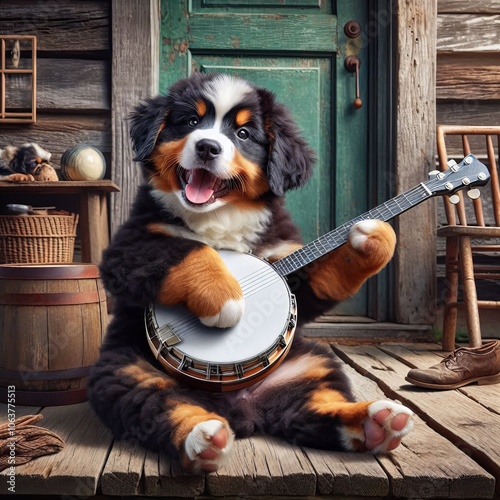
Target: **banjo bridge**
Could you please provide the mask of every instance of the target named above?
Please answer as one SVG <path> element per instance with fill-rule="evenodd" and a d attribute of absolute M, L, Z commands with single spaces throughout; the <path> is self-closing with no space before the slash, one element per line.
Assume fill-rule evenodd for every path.
<path fill-rule="evenodd" d="M 165 325 L 158 331 L 158 337 L 161 339 L 162 343 L 168 347 L 171 347 L 181 342 L 181 340 L 174 332 L 169 325 Z"/>

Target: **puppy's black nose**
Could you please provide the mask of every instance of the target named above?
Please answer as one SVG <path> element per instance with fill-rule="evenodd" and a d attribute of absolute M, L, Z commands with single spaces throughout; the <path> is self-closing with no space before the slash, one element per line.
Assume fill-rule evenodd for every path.
<path fill-rule="evenodd" d="M 202 139 L 196 143 L 196 150 L 199 158 L 206 162 L 207 161 L 214 160 L 222 151 L 222 147 L 217 141 L 210 139 Z"/>

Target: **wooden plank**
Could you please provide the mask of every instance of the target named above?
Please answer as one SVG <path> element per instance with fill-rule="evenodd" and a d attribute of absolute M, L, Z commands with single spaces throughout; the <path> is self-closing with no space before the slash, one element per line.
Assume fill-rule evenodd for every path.
<path fill-rule="evenodd" d="M 94 146 L 104 153 L 109 153 L 111 149 L 111 124 L 108 114 L 95 114 L 94 116 L 76 115 L 67 116 L 63 115 L 44 115 L 38 116 L 38 122 L 28 127 L 22 127 L 10 125 L 2 125 L 2 145 L 17 145 L 29 142 L 37 142 L 45 149 L 52 153 L 51 162 L 57 169 L 60 164 L 60 159 L 64 151 L 79 144 L 88 144 Z"/>
<path fill-rule="evenodd" d="M 459 51 L 464 52 L 471 51 L 475 52 L 500 51 L 500 14 L 492 15 L 487 15 L 465 14 L 461 15 L 451 14 L 440 14 L 437 19 L 437 50 L 450 52 Z"/>
<path fill-rule="evenodd" d="M 42 410 L 44 417 L 42 421 L 43 426 L 58 434 L 65 442 L 65 447 L 57 454 L 41 457 L 26 464 L 16 468 L 16 493 L 23 494 L 37 494 L 91 496 L 96 493 L 100 475 L 105 463 L 112 441 L 110 433 L 92 412 L 88 403 L 57 407 L 48 407 Z"/>
<path fill-rule="evenodd" d="M 479 61 L 477 66 L 474 66 L 442 65 L 438 67 L 437 78 L 437 98 L 442 99 L 490 100 L 500 99 L 500 66 L 479 65 Z"/>
<path fill-rule="evenodd" d="M 402 445 L 393 452 L 383 456 L 378 456 L 377 459 L 389 477 L 389 482 L 392 495 L 396 497 L 415 498 L 433 498 L 437 497 L 452 498 L 473 498 L 480 492 L 479 496 L 491 487 L 492 477 L 472 460 L 466 453 L 457 449 L 454 444 L 428 427 L 418 415 L 414 420 L 414 428 L 410 434 L 403 439 Z M 345 367 L 353 386 L 354 393 L 358 400 L 378 400 L 387 398 L 375 382 L 363 376 L 351 367 Z"/>
<path fill-rule="evenodd" d="M 498 416 L 479 405 L 458 391 L 442 391 L 422 390 L 406 383 L 405 378 L 409 367 L 381 350 L 371 346 L 350 347 L 346 346 L 334 346 L 334 350 L 347 362 L 359 372 L 377 382 L 387 396 L 400 401 L 409 407 L 433 429 L 449 440 L 459 449 L 463 451 L 496 478 L 500 478 L 500 437 L 492 430 L 498 428 Z M 472 478 L 473 484 L 472 490 L 486 498 L 493 496 L 494 486 L 494 479 L 483 475 Z M 432 444 L 432 451 L 429 455 L 435 452 L 435 448 Z"/>
<path fill-rule="evenodd" d="M 41 2 L 37 0 L 25 0 L 21 2 L 14 0 L 2 0 L 2 15 L 0 19 L 0 34 L 28 34 L 37 35 L 38 51 L 66 52 L 97 51 L 109 50 L 110 10 L 108 0 L 80 0 L 76 2 L 71 2 L 56 0 L 45 0 Z"/>
<path fill-rule="evenodd" d="M 397 84 L 395 133 L 398 139 L 396 146 L 396 175 L 391 181 L 396 193 L 401 193 L 426 179 L 428 172 L 434 169 L 435 129 L 435 109 L 436 7 L 435 0 L 410 3 L 398 0 L 398 65 L 396 69 Z M 396 288 L 394 294 L 396 322 L 407 324 L 433 324 L 435 314 L 435 256 L 434 203 L 429 201 L 396 218 L 395 223 L 398 241 L 394 263 Z"/>
<path fill-rule="evenodd" d="M 205 486 L 205 473 L 196 474 L 187 472 L 182 469 L 177 459 L 173 459 L 165 455 L 161 455 L 148 451 L 145 458 L 143 470 L 144 478 L 144 494 L 148 496 L 157 496 L 194 497 L 203 493 Z"/>
<path fill-rule="evenodd" d="M 141 495 L 140 484 L 146 454 L 146 450 L 137 444 L 124 441 L 117 441 L 113 445 L 101 477 L 101 486 L 103 495 Z"/>
<path fill-rule="evenodd" d="M 106 60 L 64 59 L 56 59 L 38 58 L 37 63 L 37 112 L 69 110 L 73 111 L 80 110 L 90 111 L 101 110 L 110 110 L 111 105 L 108 88 L 108 83 L 110 79 L 110 62 Z M 31 79 L 23 75 L 6 75 L 6 104 L 7 108 L 15 111 L 31 107 Z"/>
<path fill-rule="evenodd" d="M 8 412 L 8 405 L 0 402 L 0 423 L 6 423 L 9 415 L 13 414 L 16 419 L 24 416 L 37 414 L 41 411 L 41 407 L 27 406 L 21 406 L 14 403 L 14 407 L 10 406 L 11 413 Z M 39 425 L 44 426 L 44 420 L 43 419 Z"/>
<path fill-rule="evenodd" d="M 295 496 L 314 495 L 316 490 L 316 477 L 313 468 L 302 450 L 297 447 L 269 437 L 257 436 L 250 439 L 243 439 L 235 442 L 230 458 L 218 471 L 207 475 L 207 493 L 215 496 L 246 495 L 286 495 Z"/>
<path fill-rule="evenodd" d="M 160 9 L 159 0 L 112 0 L 112 29 L 113 51 L 112 80 L 112 100 L 113 104 L 112 115 L 112 164 L 116 166 L 112 171 L 111 179 L 120 187 L 121 195 L 111 197 L 111 210 L 110 217 L 112 234 L 122 224 L 129 215 L 130 207 L 135 197 L 137 186 L 143 182 L 139 166 L 133 162 L 133 154 L 129 134 L 129 126 L 128 117 L 133 106 L 143 99 L 158 92 L 159 71 Z"/>
<path fill-rule="evenodd" d="M 276 45 L 276 39 L 287 40 L 287 50 L 294 51 L 315 51 L 336 52 L 337 29 L 336 16 L 324 15 L 285 15 L 253 14 L 211 13 L 209 14 L 194 14 L 190 16 L 189 44 L 190 50 L 218 50 L 222 47 L 243 48 L 247 50 L 267 50 Z M 230 30 L 220 28 L 224 26 L 231 26 Z M 311 36 L 312 31 L 315 35 Z"/>
<path fill-rule="evenodd" d="M 386 496 L 389 492 L 389 481 L 386 474 L 373 455 L 367 454 L 342 453 L 311 449 L 304 449 L 306 454 L 314 469 L 317 479 L 317 494 L 321 495 L 372 496 Z"/>
<path fill-rule="evenodd" d="M 445 13 L 492 14 L 500 13 L 500 0 L 484 0 L 480 2 L 472 2 L 469 0 L 438 0 L 438 14 Z"/>
<path fill-rule="evenodd" d="M 471 99 L 455 101 L 447 101 L 439 100 L 437 103 L 437 124 L 470 125 L 487 126 L 500 124 L 500 102 L 485 102 L 473 97 Z"/>

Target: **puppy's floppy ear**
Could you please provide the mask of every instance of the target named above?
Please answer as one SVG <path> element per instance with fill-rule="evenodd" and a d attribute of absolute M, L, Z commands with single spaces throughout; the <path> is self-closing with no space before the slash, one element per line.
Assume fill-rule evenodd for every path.
<path fill-rule="evenodd" d="M 146 99 L 138 105 L 131 114 L 129 118 L 131 123 L 130 130 L 130 135 L 132 140 L 135 156 L 134 161 L 146 161 L 156 145 L 157 139 L 161 131 L 164 127 L 165 118 L 168 111 L 166 96 L 158 96 Z"/>
<path fill-rule="evenodd" d="M 266 132 L 270 139 L 270 146 L 268 164 L 268 175 L 270 187 L 273 193 L 282 197 L 286 191 L 303 186 L 310 176 L 315 159 L 315 155 L 301 135 L 301 131 L 286 108 L 281 104 L 276 102 L 274 94 L 265 89 L 259 88 L 258 92 L 265 123 Z"/>

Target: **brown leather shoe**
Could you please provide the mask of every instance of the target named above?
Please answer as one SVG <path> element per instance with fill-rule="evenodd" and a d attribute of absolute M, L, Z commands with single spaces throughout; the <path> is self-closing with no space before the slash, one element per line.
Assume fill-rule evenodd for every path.
<path fill-rule="evenodd" d="M 432 366 L 427 369 L 411 369 L 405 379 L 410 383 L 421 387 L 439 389 L 454 389 L 476 382 L 480 385 L 500 383 L 500 341 L 491 341 L 480 347 L 473 348 L 463 347 L 454 350 L 438 364 Z"/>

